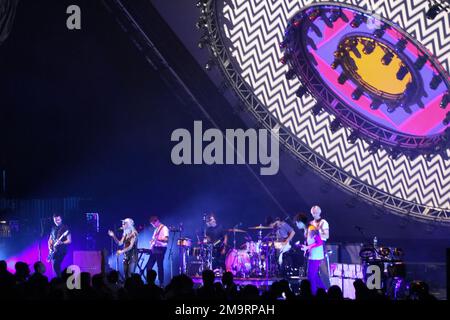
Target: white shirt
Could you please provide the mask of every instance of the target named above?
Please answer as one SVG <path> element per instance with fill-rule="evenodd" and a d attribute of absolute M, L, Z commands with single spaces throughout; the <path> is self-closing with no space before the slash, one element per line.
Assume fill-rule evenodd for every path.
<path fill-rule="evenodd" d="M 329 230 L 329 226 L 328 222 L 325 219 L 321 219 L 319 223 L 318 222 L 314 220 L 310 222 L 310 224 L 317 228 L 319 231 L 320 236 L 322 240 L 323 241 L 327 241 L 328 239 L 325 234 L 325 230 Z"/>
<path fill-rule="evenodd" d="M 167 237 L 169 237 L 169 231 L 168 227 L 162 224 L 156 228 L 155 229 L 153 233 L 152 239 L 155 239 L 155 246 L 158 247 L 167 247 L 168 243 L 169 242 L 163 242 L 158 240 L 163 240 Z"/>

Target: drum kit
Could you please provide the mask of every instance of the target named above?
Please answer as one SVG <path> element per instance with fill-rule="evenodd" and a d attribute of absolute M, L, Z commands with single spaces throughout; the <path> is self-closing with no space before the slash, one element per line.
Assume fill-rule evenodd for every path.
<path fill-rule="evenodd" d="M 218 275 L 223 271 L 231 271 L 235 276 L 244 278 L 255 277 L 263 277 L 268 278 L 273 276 L 277 273 L 278 269 L 276 256 L 277 252 L 277 244 L 272 227 L 260 225 L 259 226 L 249 227 L 247 231 L 242 229 L 234 228 L 225 231 L 233 235 L 232 239 L 233 244 L 231 249 L 229 249 L 225 257 L 225 270 L 215 270 Z M 200 275 L 203 270 L 213 270 L 213 262 L 216 258 L 213 251 L 222 245 L 221 240 L 211 244 L 205 237 L 197 242 L 197 245 L 193 246 L 192 240 L 188 238 L 180 238 L 177 242 L 180 252 L 180 272 L 195 275 Z M 244 235 L 245 241 L 242 245 L 236 246 L 236 234 Z M 251 235 L 251 232 L 256 233 L 254 239 Z"/>
<path fill-rule="evenodd" d="M 388 278 L 396 280 L 403 279 L 406 277 L 406 266 L 403 260 L 404 253 L 403 249 L 399 248 L 390 247 L 384 246 L 366 245 L 361 249 L 359 254 L 362 262 L 364 279 L 367 280 L 367 270 L 369 266 L 376 265 L 380 269 L 383 280 L 384 283 Z"/>

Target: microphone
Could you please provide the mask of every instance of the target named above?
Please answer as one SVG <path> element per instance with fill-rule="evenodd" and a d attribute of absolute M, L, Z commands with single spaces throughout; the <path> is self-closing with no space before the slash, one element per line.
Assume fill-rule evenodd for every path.
<path fill-rule="evenodd" d="M 363 228 L 357 225 L 355 225 L 355 228 L 360 231 L 363 229 Z"/>
<path fill-rule="evenodd" d="M 179 230 L 182 231 L 184 230 L 183 225 L 183 224 L 181 221 L 179 225 Z"/>
<path fill-rule="evenodd" d="M 238 224 L 233 227 L 233 229 L 235 229 L 239 227 L 239 226 L 243 226 L 241 225 L 244 223 L 240 222 Z"/>

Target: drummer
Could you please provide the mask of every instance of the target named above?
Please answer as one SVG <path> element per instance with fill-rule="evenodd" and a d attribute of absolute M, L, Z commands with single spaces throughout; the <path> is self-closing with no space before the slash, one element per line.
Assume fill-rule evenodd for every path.
<path fill-rule="evenodd" d="M 206 230 L 205 232 L 208 242 L 214 244 L 213 257 L 213 269 L 218 269 L 224 267 L 225 260 L 225 256 L 228 243 L 228 237 L 225 230 L 221 225 L 217 223 L 215 213 L 209 213 L 206 217 Z"/>

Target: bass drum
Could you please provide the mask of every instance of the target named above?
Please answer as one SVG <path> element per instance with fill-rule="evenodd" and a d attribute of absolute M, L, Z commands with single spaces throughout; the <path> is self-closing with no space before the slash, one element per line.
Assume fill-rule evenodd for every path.
<path fill-rule="evenodd" d="M 234 276 L 248 277 L 251 272 L 251 260 L 249 255 L 246 250 L 239 250 L 233 249 L 228 252 L 225 262 L 226 270 L 232 272 Z"/>

